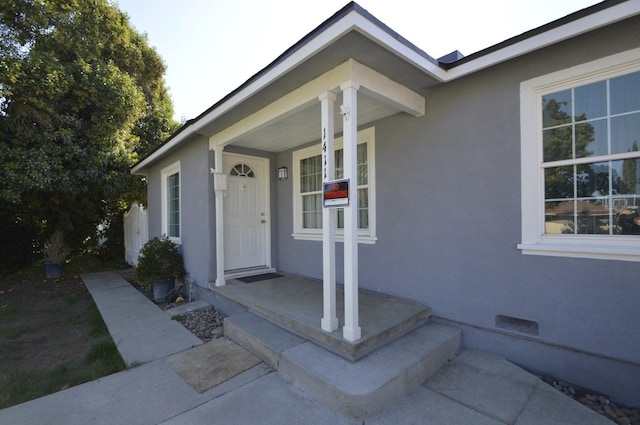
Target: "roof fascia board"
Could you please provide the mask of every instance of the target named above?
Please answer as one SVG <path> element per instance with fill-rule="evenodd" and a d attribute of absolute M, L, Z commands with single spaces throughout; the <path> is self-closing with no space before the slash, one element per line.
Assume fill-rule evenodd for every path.
<path fill-rule="evenodd" d="M 362 15 L 355 15 L 353 28 L 361 34 L 402 58 L 417 68 L 441 82 L 445 81 L 447 75 L 445 70 L 437 64 L 428 59 L 399 38 L 382 27 L 373 23 Z"/>
<path fill-rule="evenodd" d="M 469 60 L 448 70 L 444 81 L 447 82 L 498 64 L 557 43 L 614 23 L 640 13 L 640 0 L 631 0 L 607 8 L 565 24 L 553 28 L 491 52 Z"/>

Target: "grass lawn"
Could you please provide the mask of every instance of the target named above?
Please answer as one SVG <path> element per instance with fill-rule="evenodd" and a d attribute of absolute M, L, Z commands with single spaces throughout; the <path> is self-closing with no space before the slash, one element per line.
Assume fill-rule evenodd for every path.
<path fill-rule="evenodd" d="M 0 409 L 4 408 L 52 393 L 123 370 L 125 366 L 91 297 L 79 277 L 79 273 L 123 269 L 129 267 L 122 261 L 105 262 L 91 254 L 71 259 L 66 265 L 63 277 L 56 279 L 46 279 L 43 264 L 39 263 L 0 281 Z"/>

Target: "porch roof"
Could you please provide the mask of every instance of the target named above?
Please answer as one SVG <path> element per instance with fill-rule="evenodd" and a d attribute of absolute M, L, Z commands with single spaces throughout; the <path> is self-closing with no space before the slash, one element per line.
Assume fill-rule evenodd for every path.
<path fill-rule="evenodd" d="M 447 63 L 436 60 L 392 30 L 353 1 L 348 4 L 235 90 L 194 119 L 188 121 L 162 145 L 132 168 L 132 173 L 144 174 L 147 167 L 181 144 L 198 135 L 210 138 L 257 113 L 290 93 L 348 61 L 352 60 L 423 97 L 429 88 L 464 76 L 543 47 L 635 15 L 640 13 L 637 0 L 614 0 L 598 4 L 469 56 Z M 319 103 L 302 105 L 270 122 L 269 128 L 260 125 L 260 150 L 279 151 L 292 147 L 269 142 L 269 134 L 280 135 L 290 133 L 301 143 L 309 140 L 311 128 L 318 134 Z M 360 109 L 358 123 L 363 124 L 405 110 L 392 102 L 381 102 L 374 93 L 364 93 L 359 96 Z M 257 140 L 251 140 L 251 134 L 244 134 L 242 142 L 237 136 L 233 144 L 257 148 Z"/>

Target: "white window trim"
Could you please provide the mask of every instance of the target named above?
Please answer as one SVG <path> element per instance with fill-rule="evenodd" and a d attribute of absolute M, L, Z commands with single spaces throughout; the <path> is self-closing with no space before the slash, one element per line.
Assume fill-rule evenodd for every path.
<path fill-rule="evenodd" d="M 180 208 L 180 237 L 168 237 L 171 241 L 177 244 L 181 244 L 181 238 L 183 233 L 182 220 L 182 191 L 183 179 L 180 170 L 180 161 L 177 161 L 167 167 L 161 169 L 161 219 L 162 235 L 169 235 L 168 226 L 168 177 L 177 173 L 180 174 L 179 186 Z"/>
<path fill-rule="evenodd" d="M 293 221 L 294 229 L 293 238 L 297 240 L 313 240 L 322 241 L 322 229 L 304 229 L 302 226 L 302 199 L 300 195 L 300 160 L 321 154 L 321 145 L 317 144 L 293 152 L 292 156 L 293 194 Z M 375 167 L 375 128 L 371 127 L 364 130 L 359 131 L 357 136 L 358 144 L 367 143 L 368 179 L 369 197 L 368 201 L 369 205 L 369 229 L 358 229 L 358 239 L 359 243 L 368 244 L 373 244 L 377 241 L 376 230 L 376 198 Z M 344 242 L 344 229 L 336 229 L 336 241 Z M 343 138 L 336 138 L 334 142 L 335 146 L 335 150 L 343 149 Z"/>
<path fill-rule="evenodd" d="M 522 82 L 520 86 L 521 148 L 521 177 L 522 243 L 517 245 L 523 254 L 632 261 L 640 261 L 640 236 L 577 235 L 550 235 L 544 233 L 544 183 L 542 141 L 542 95 L 607 79 L 634 72 L 640 71 L 640 48 L 638 48 Z"/>

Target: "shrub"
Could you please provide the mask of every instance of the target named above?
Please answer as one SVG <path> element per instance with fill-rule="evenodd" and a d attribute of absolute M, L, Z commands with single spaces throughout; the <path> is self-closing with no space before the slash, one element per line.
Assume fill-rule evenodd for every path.
<path fill-rule="evenodd" d="M 135 273 L 136 278 L 140 284 L 147 285 L 156 280 L 175 278 L 183 280 L 185 276 L 185 270 L 182 255 L 179 253 L 177 245 L 172 242 L 167 236 L 151 238 L 141 249 Z"/>

